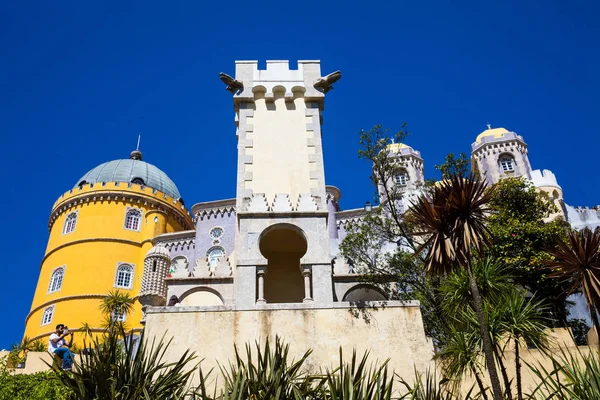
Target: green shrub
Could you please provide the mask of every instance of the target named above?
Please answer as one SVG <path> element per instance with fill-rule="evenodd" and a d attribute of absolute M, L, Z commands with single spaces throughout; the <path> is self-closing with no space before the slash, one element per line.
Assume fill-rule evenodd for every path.
<path fill-rule="evenodd" d="M 62 384 L 53 371 L 43 372 L 26 375 L 11 375 L 6 367 L 6 359 L 0 361 L 0 400 L 66 400 L 70 398 L 71 391 Z"/>

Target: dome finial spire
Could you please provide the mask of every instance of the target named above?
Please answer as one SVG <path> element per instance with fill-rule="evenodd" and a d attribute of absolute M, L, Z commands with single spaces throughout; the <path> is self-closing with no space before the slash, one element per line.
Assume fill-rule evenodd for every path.
<path fill-rule="evenodd" d="M 141 134 L 138 134 L 138 139 L 136 149 L 132 152 L 130 154 L 130 159 L 142 161 L 142 155 L 141 151 L 139 151 L 140 142 L 141 138 Z"/>

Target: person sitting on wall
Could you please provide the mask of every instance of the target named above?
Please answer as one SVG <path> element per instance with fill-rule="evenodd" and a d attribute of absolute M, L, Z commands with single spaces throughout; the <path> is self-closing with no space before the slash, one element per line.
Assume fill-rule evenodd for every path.
<path fill-rule="evenodd" d="M 71 346 L 73 338 L 73 333 L 69 331 L 67 327 L 63 324 L 58 324 L 56 327 L 56 332 L 50 335 L 49 342 L 48 351 L 62 359 L 62 370 L 71 370 L 73 362 L 73 355 L 69 348 Z M 71 335 L 70 340 L 65 340 L 65 336 Z"/>

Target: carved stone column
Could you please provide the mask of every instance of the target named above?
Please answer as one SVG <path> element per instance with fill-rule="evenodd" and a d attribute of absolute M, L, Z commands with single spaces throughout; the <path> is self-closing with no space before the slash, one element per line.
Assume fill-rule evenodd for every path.
<path fill-rule="evenodd" d="M 302 273 L 304 277 L 304 283 L 305 297 L 303 300 L 304 303 L 313 302 L 311 287 L 311 268 L 309 267 L 304 267 L 302 271 Z"/>
<path fill-rule="evenodd" d="M 266 301 L 264 295 L 264 282 L 265 276 L 267 272 L 267 267 L 257 267 L 256 271 L 257 275 L 258 285 L 258 292 L 256 304 L 266 304 Z"/>

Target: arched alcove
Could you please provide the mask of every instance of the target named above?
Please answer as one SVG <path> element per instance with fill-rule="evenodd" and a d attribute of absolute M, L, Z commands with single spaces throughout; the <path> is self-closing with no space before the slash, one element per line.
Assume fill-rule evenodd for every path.
<path fill-rule="evenodd" d="M 383 301 L 387 300 L 386 296 L 377 288 L 373 286 L 369 285 L 357 285 L 348 290 L 344 296 L 342 301 L 349 302 L 357 302 L 357 303 L 369 301 Z"/>
<path fill-rule="evenodd" d="M 259 245 L 262 255 L 268 260 L 267 273 L 265 277 L 264 292 L 266 303 L 291 303 L 302 302 L 304 297 L 304 282 L 300 267 L 300 260 L 307 250 L 307 242 L 303 233 L 298 227 L 290 224 L 279 224 L 268 228 L 261 234 Z"/>
<path fill-rule="evenodd" d="M 214 291 L 206 288 L 201 288 L 198 290 L 194 290 L 190 292 L 185 293 L 180 299 L 180 304 L 183 306 L 214 306 L 223 305 L 224 303 L 220 295 Z"/>

